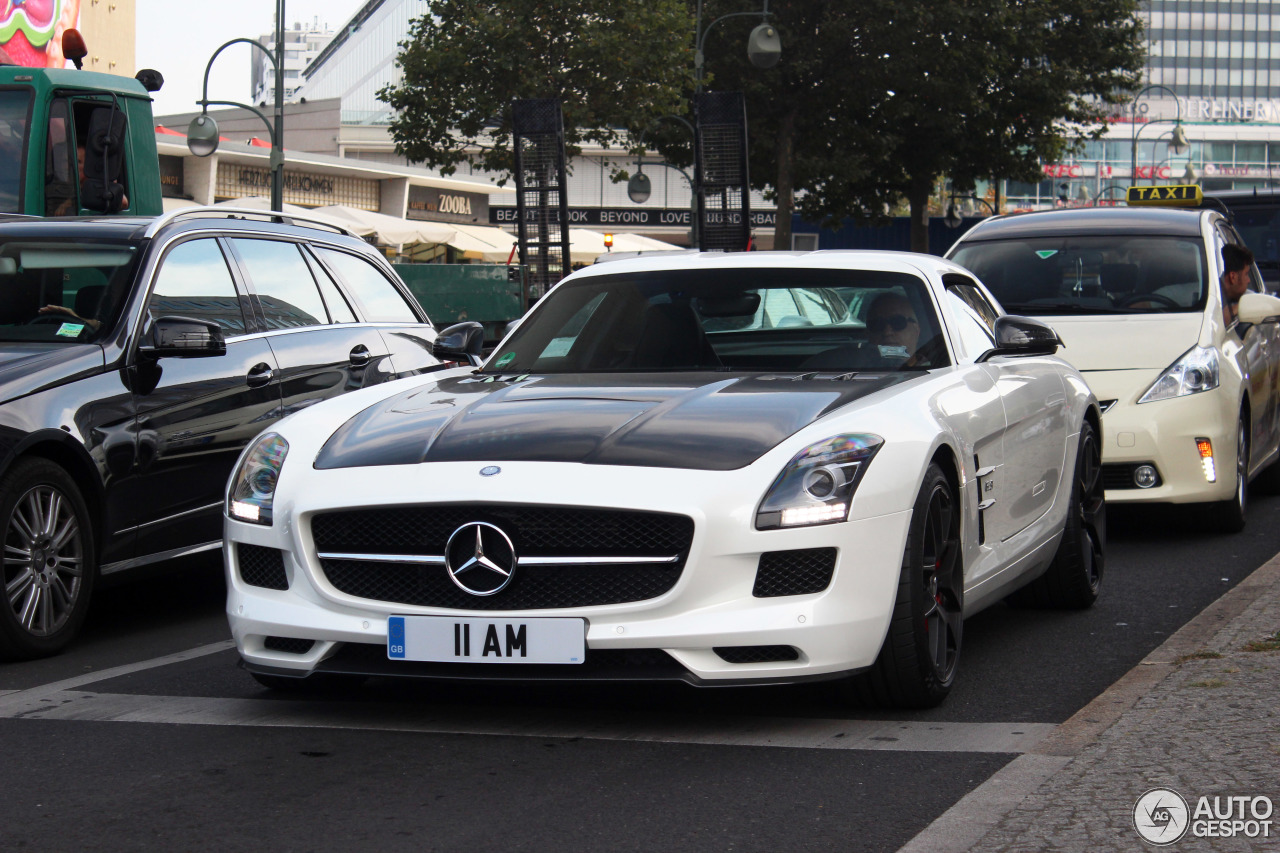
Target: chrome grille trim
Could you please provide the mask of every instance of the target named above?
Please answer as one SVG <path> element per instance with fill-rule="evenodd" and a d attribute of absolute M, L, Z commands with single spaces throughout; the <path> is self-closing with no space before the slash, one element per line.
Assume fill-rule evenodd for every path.
<path fill-rule="evenodd" d="M 531 566 L 550 565 L 625 565 L 648 564 L 673 564 L 679 561 L 679 555 L 667 556 L 645 557 L 614 556 L 610 557 L 534 556 L 521 557 L 517 558 L 517 565 Z M 445 565 L 445 557 L 441 555 L 366 554 L 334 552 L 321 552 L 316 555 L 321 559 L 432 565 Z"/>

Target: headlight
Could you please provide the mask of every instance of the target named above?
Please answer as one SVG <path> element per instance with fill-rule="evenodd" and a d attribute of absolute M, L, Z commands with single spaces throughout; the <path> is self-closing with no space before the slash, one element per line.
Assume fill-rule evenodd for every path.
<path fill-rule="evenodd" d="M 883 439 L 873 434 L 849 434 L 834 437 L 806 448 L 792 459 L 769 488 L 757 511 L 755 528 L 763 530 L 841 522 L 847 519 L 853 494 L 868 464 L 883 444 Z"/>
<path fill-rule="evenodd" d="M 288 442 L 276 433 L 268 433 L 259 437 L 244 455 L 232 479 L 228 494 L 227 511 L 231 517 L 243 521 L 267 525 L 272 524 L 272 505 L 280 471 L 288 451 Z"/>
<path fill-rule="evenodd" d="M 1214 389 L 1219 385 L 1219 357 L 1216 349 L 1197 346 L 1186 353 L 1164 371 L 1138 402 L 1139 404 L 1185 396 Z"/>

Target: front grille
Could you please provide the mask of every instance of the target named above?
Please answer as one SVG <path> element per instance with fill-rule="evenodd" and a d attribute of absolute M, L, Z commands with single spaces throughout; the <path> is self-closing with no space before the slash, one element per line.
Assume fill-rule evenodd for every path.
<path fill-rule="evenodd" d="M 1111 490 L 1131 490 L 1139 488 L 1134 481 L 1134 470 L 1143 465 L 1151 465 L 1154 469 L 1154 464 L 1150 462 L 1138 462 L 1136 463 L 1103 463 L 1102 468 L 1102 474 L 1104 489 Z M 1157 470 L 1156 481 L 1153 488 L 1162 484 L 1162 480 Z"/>
<path fill-rule="evenodd" d="M 526 610 L 585 607 L 648 600 L 668 592 L 679 580 L 693 535 L 693 522 L 689 517 L 658 513 L 498 505 L 434 506 L 338 511 L 315 516 L 312 531 L 324 575 L 338 591 L 360 598 L 411 605 L 468 610 Z M 464 524 L 480 520 L 500 527 L 510 538 L 519 558 L 536 557 L 553 560 L 541 565 L 517 565 L 512 581 L 497 594 L 480 597 L 461 590 L 450 578 L 443 565 L 344 559 L 341 554 L 443 555 L 450 535 Z M 556 563 L 553 558 L 637 558 L 637 563 Z M 645 563 L 638 560 L 676 557 L 672 563 Z"/>
<path fill-rule="evenodd" d="M 270 636 L 264 639 L 264 648 L 268 650 L 301 655 L 311 650 L 315 643 L 315 640 Z"/>
<path fill-rule="evenodd" d="M 829 587 L 835 565 L 837 548 L 817 548 L 786 551 L 764 552 L 760 558 L 753 593 L 753 597 L 774 597 L 818 593 Z"/>
<path fill-rule="evenodd" d="M 765 646 L 714 647 L 714 652 L 728 663 L 741 664 L 794 661 L 799 658 L 799 652 L 794 647 L 787 645 L 773 645 Z"/>
<path fill-rule="evenodd" d="M 590 680 L 614 681 L 655 680 L 690 680 L 689 672 L 661 649 L 587 649 L 584 662 L 576 665 L 558 664 L 517 664 L 509 665 L 407 661 L 388 659 L 386 645 L 354 644 L 344 644 L 335 654 L 317 665 L 316 672 L 398 676 L 466 680 L 505 681 L 567 681 Z"/>
<path fill-rule="evenodd" d="M 240 576 L 247 585 L 278 590 L 287 590 L 289 585 L 284 565 L 282 552 L 277 549 L 245 544 L 236 544 Z"/>

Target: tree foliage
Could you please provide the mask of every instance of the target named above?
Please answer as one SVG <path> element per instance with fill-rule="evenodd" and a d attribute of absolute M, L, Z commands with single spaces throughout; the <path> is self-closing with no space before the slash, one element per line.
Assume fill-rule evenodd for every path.
<path fill-rule="evenodd" d="M 1124 102 L 1137 84 L 1143 60 L 1137 0 L 821 0 L 770 0 L 771 20 L 780 30 L 784 54 L 776 67 L 760 71 L 746 61 L 746 35 L 761 21 L 754 16 L 720 17 L 756 9 L 758 0 L 704 0 L 706 89 L 746 93 L 752 184 L 772 195 L 778 206 L 777 247 L 789 246 L 791 210 L 812 221 L 881 218 L 886 204 L 910 201 L 914 248 L 924 249 L 926 203 L 937 178 L 946 175 L 961 189 L 985 178 L 1036 180 L 1040 162 L 1057 159 L 1082 128 L 1099 128 L 1109 105 Z M 561 98 L 570 152 L 581 142 L 635 145 L 640 134 L 672 162 L 685 166 L 693 159 L 687 131 L 660 117 L 673 114 L 691 120 L 695 0 L 438 0 L 429 15 L 414 22 L 398 61 L 404 79 L 379 93 L 398 113 L 391 128 L 399 153 L 447 172 L 466 160 L 494 173 L 511 171 L 509 102 L 516 97 Z"/>
<path fill-rule="evenodd" d="M 989 177 L 1036 181 L 1040 163 L 1058 158 L 1082 128 L 1099 128 L 1110 105 L 1126 101 L 1137 84 L 1144 59 L 1136 0 L 862 0 L 857 5 L 829 0 L 773 0 L 769 6 L 783 41 L 783 60 L 768 72 L 752 68 L 729 42 L 745 37 L 727 27 L 705 50 L 718 87 L 747 92 L 753 182 L 776 193 L 781 221 L 795 188 L 797 209 L 811 221 L 879 218 L 885 206 L 905 197 L 912 207 L 914 249 L 924 249 L 924 208 L 936 178 L 946 175 L 960 188 Z M 715 0 L 707 5 L 714 15 L 738 7 L 741 0 Z"/>
<path fill-rule="evenodd" d="M 414 20 L 397 61 L 402 79 L 378 93 L 396 112 L 390 129 L 399 154 L 450 174 L 464 161 L 494 173 L 509 174 L 513 167 L 511 151 L 511 101 L 524 98 L 560 98 L 570 155 L 585 141 L 605 146 L 619 145 L 664 113 L 684 112 L 692 82 L 692 16 L 685 0 L 613 0 L 607 4 L 588 0 L 437 0 L 427 16 Z"/>

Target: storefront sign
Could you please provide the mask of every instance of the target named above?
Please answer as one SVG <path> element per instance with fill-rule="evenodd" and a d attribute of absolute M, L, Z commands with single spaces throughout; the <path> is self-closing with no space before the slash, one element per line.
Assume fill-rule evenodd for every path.
<path fill-rule="evenodd" d="M 343 204 L 377 212 L 380 202 L 379 181 L 345 176 L 302 172 L 286 169 L 283 176 L 284 202 L 310 206 L 319 206 L 331 204 Z M 221 199 L 270 194 L 272 186 L 272 172 L 267 168 L 222 162 L 218 165 L 215 195 Z"/>
<path fill-rule="evenodd" d="M 570 208 L 569 213 L 569 226 L 581 227 L 690 228 L 692 221 L 691 211 L 686 209 L 632 208 Z M 490 207 L 488 222 L 493 225 L 513 224 L 518 221 L 517 209 L 513 207 Z M 751 227 L 764 228 L 774 228 L 776 221 L 776 211 L 750 211 Z M 713 222 L 720 222 L 725 213 L 711 213 L 708 218 Z M 728 222 L 740 222 L 740 212 L 730 212 Z"/>
<path fill-rule="evenodd" d="M 184 182 L 183 158 L 169 155 L 158 155 L 162 196 L 169 198 L 185 197 Z"/>
<path fill-rule="evenodd" d="M 1108 179 L 1113 176 L 1112 167 L 1108 165 L 1071 163 L 1073 164 L 1044 164 L 1042 168 L 1045 176 L 1051 178 L 1076 178 L 1100 176 Z"/>
<path fill-rule="evenodd" d="M 410 186 L 406 216 L 409 219 L 469 223 L 487 221 L 489 215 L 488 198 L 487 194 L 455 192 L 428 187 Z"/>

